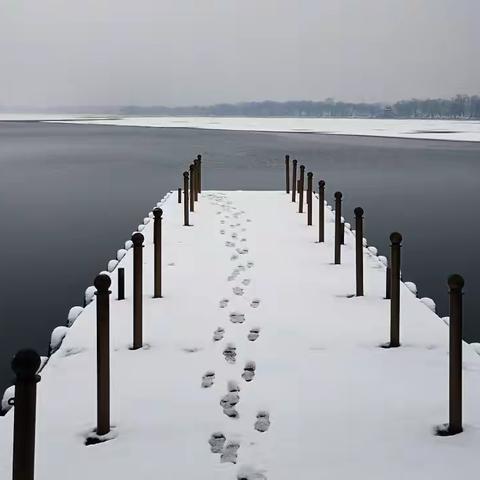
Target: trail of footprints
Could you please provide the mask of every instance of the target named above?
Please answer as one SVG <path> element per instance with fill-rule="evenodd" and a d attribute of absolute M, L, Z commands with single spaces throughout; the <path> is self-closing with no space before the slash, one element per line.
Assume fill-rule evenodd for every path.
<path fill-rule="evenodd" d="M 228 236 L 224 243 L 227 250 L 231 252 L 230 257 L 231 262 L 241 261 L 249 252 L 246 229 L 242 222 L 246 212 L 237 209 L 224 193 L 208 194 L 212 204 L 220 208 L 216 213 L 219 218 L 220 227 L 219 234 Z M 227 282 L 233 282 L 231 289 L 233 297 L 255 309 L 260 306 L 261 300 L 256 297 L 246 300 L 247 291 L 252 281 L 250 273 L 255 263 L 250 260 L 235 265 L 232 271 L 227 278 Z M 208 441 L 211 452 L 220 455 L 220 462 L 237 464 L 241 442 L 234 439 L 228 440 L 223 432 L 213 432 Z M 219 404 L 226 416 L 233 419 L 239 419 L 239 413 L 236 408 L 240 401 L 240 385 L 232 379 L 227 386 L 227 391 L 220 399 Z M 257 413 L 256 419 L 252 420 L 254 430 L 263 433 L 270 428 L 270 417 L 269 412 L 262 410 Z M 237 480 L 266 480 L 266 475 L 246 467 L 238 471 Z M 223 355 L 227 364 L 235 364 L 237 360 L 237 349 L 234 343 L 228 341 L 222 350 Z M 254 380 L 256 369 L 256 362 L 247 360 L 241 375 L 244 382 L 249 383 Z M 243 311 L 232 310 L 227 316 L 232 326 L 245 323 L 247 315 Z M 215 371 L 208 371 L 202 376 L 201 387 L 207 389 L 213 387 L 215 382 Z M 251 327 L 246 335 L 248 341 L 255 342 L 260 336 L 261 327 Z M 226 329 L 220 325 L 213 333 L 213 342 L 222 342 L 226 334 Z M 226 309 L 231 303 L 231 299 L 225 297 L 219 300 L 219 308 Z M 245 218 L 246 223 L 250 223 L 251 219 Z"/>

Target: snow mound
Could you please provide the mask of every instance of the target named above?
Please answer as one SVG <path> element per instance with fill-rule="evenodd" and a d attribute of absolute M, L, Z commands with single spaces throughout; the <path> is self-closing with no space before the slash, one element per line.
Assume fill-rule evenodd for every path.
<path fill-rule="evenodd" d="M 13 401 L 15 394 L 15 386 L 9 386 L 4 392 L 1 403 L 0 416 L 2 416 L 6 414 L 13 406 Z"/>
<path fill-rule="evenodd" d="M 436 311 L 436 305 L 434 301 L 430 298 L 426 297 L 424 297 L 419 300 L 431 310 L 435 313 Z"/>
<path fill-rule="evenodd" d="M 94 299 L 95 291 L 96 293 L 96 288 L 93 286 L 89 286 L 85 291 L 85 304 L 87 305 Z"/>
<path fill-rule="evenodd" d="M 123 249 L 119 249 L 117 252 L 116 256 L 118 261 L 120 262 L 125 256 L 127 254 L 127 250 Z"/>
<path fill-rule="evenodd" d="M 416 296 L 417 296 L 417 292 L 418 293 L 416 284 L 412 282 L 404 282 L 405 286 Z M 435 303 L 434 306 L 434 310 L 432 311 L 435 311 Z"/>
<path fill-rule="evenodd" d="M 133 247 L 133 242 L 131 240 L 127 240 L 125 243 L 125 249 L 128 250 Z"/>
<path fill-rule="evenodd" d="M 113 272 L 118 264 L 118 260 L 112 259 L 108 262 L 107 268 L 108 272 Z"/>
<path fill-rule="evenodd" d="M 378 260 L 386 267 L 388 266 L 388 261 L 387 257 L 383 256 L 378 256 Z"/>
<path fill-rule="evenodd" d="M 68 313 L 67 320 L 67 326 L 70 327 L 73 325 L 77 318 L 82 312 L 83 311 L 83 307 L 79 306 L 73 306 L 75 307 L 71 307 Z"/>
<path fill-rule="evenodd" d="M 61 345 L 63 340 L 67 334 L 69 329 L 67 328 L 69 327 L 62 326 L 58 326 L 52 331 L 50 343 L 50 354 L 52 354 L 59 349 Z"/>
<path fill-rule="evenodd" d="M 376 247 L 370 246 L 369 248 L 368 246 L 368 250 L 372 255 L 376 256 L 378 253 L 378 251 Z"/>

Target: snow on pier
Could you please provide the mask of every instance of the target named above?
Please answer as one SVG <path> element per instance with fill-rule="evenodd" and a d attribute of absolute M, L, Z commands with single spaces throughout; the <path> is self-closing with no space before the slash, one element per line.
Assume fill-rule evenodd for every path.
<path fill-rule="evenodd" d="M 237 192 L 203 191 L 191 217 L 192 227 L 183 227 L 183 207 L 172 194 L 163 201 L 163 298 L 153 299 L 153 222 L 146 221 L 144 257 L 144 348 L 132 352 L 132 249 L 120 261 L 126 275 L 126 300 L 116 300 L 117 270 L 113 270 L 110 320 L 112 433 L 110 441 L 86 447 L 84 443 L 96 423 L 96 372 L 95 299 L 74 319 L 58 351 L 51 356 L 38 385 L 36 471 L 37 480 L 133 479 L 192 480 L 241 479 L 254 480 L 329 479 L 448 479 L 459 473 L 475 475 L 480 441 L 480 359 L 468 345 L 464 345 L 464 433 L 450 437 L 435 437 L 433 427 L 448 421 L 448 330 L 445 324 L 402 283 L 401 290 L 401 347 L 393 350 L 379 347 L 389 339 L 389 303 L 385 298 L 385 267 L 372 250 L 365 249 L 365 297 L 350 297 L 355 292 L 354 235 L 347 229 L 341 265 L 333 265 L 333 214 L 327 209 L 326 243 L 317 243 L 317 200 L 313 227 L 307 227 L 305 218 L 284 192 Z M 0 419 L 0 479 L 11 476 L 13 412 Z"/>

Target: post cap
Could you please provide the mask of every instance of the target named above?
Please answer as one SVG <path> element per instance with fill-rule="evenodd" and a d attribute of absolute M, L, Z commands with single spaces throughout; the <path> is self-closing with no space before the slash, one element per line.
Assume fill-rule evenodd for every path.
<path fill-rule="evenodd" d="M 297 160 L 295 158 L 293 161 L 294 166 L 298 165 L 297 164 Z"/>
<path fill-rule="evenodd" d="M 325 186 L 325 182 L 324 180 L 320 180 L 319 183 L 319 187 L 322 188 Z"/>
<path fill-rule="evenodd" d="M 312 172 L 308 172 L 307 175 L 307 177 L 313 177 L 313 173 Z"/>
<path fill-rule="evenodd" d="M 20 379 L 35 379 L 36 373 L 40 367 L 41 361 L 40 357 L 37 352 L 31 349 L 27 349 L 17 352 L 12 361 L 11 366 L 16 375 Z"/>
<path fill-rule="evenodd" d="M 285 156 L 285 160 L 288 161 L 289 161 L 290 157 L 290 155 L 286 154 Z"/>
<path fill-rule="evenodd" d="M 338 192 L 335 192 L 334 197 L 337 199 L 341 199 L 342 197 L 342 193 L 340 191 L 336 191 Z"/>
<path fill-rule="evenodd" d="M 107 293 L 111 284 L 111 280 L 108 274 L 98 274 L 94 281 L 94 285 L 98 292 L 103 293 Z"/>
<path fill-rule="evenodd" d="M 200 162 L 201 161 L 202 155 L 201 154 L 197 154 L 197 158 Z"/>
<path fill-rule="evenodd" d="M 300 170 L 304 170 L 305 168 L 304 164 L 303 166 L 302 164 L 300 167 Z"/>
<path fill-rule="evenodd" d="M 393 232 L 390 236 L 391 243 L 394 245 L 400 245 L 402 241 L 402 236 L 401 234 L 397 232 Z"/>
<path fill-rule="evenodd" d="M 454 274 L 448 277 L 448 284 L 451 290 L 461 290 L 464 286 L 464 280 L 462 276 L 458 274 Z"/>
<path fill-rule="evenodd" d="M 189 174 L 188 170 L 187 172 L 186 170 L 183 174 L 184 177 L 187 178 L 188 178 Z"/>
<path fill-rule="evenodd" d="M 161 208 L 157 207 L 153 209 L 153 214 L 155 219 L 161 219 L 163 214 L 163 210 Z"/>
<path fill-rule="evenodd" d="M 142 246 L 144 241 L 144 237 L 140 232 L 136 232 L 132 235 L 131 239 L 135 247 L 136 246 Z"/>
<path fill-rule="evenodd" d="M 356 217 L 359 217 L 363 216 L 364 212 L 363 208 L 359 207 L 357 207 L 354 209 L 354 213 Z"/>

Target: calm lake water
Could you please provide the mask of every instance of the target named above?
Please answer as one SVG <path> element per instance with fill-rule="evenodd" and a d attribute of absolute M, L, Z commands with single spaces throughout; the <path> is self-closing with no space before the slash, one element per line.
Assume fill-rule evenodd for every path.
<path fill-rule="evenodd" d="M 441 315 L 447 314 L 448 294 L 446 279 L 453 272 L 462 273 L 466 279 L 465 310 L 465 339 L 480 341 L 480 258 L 479 254 L 480 224 L 477 219 L 480 202 L 480 144 L 438 141 L 336 136 L 313 134 L 242 132 L 202 130 L 0 122 L 0 266 L 0 391 L 11 382 L 10 359 L 16 350 L 31 346 L 46 355 L 51 329 L 65 324 L 69 307 L 82 304 L 84 291 L 142 220 L 146 213 L 166 192 L 180 186 L 182 169 L 200 152 L 204 157 L 204 189 L 284 189 L 284 154 L 289 153 L 327 182 L 327 193 L 330 203 L 336 189 L 344 192 L 344 210 L 347 220 L 353 221 L 353 208 L 360 205 L 365 209 L 366 233 L 369 242 L 386 255 L 389 234 L 396 229 L 404 235 L 402 277 L 417 284 L 420 296 L 432 296 Z"/>

